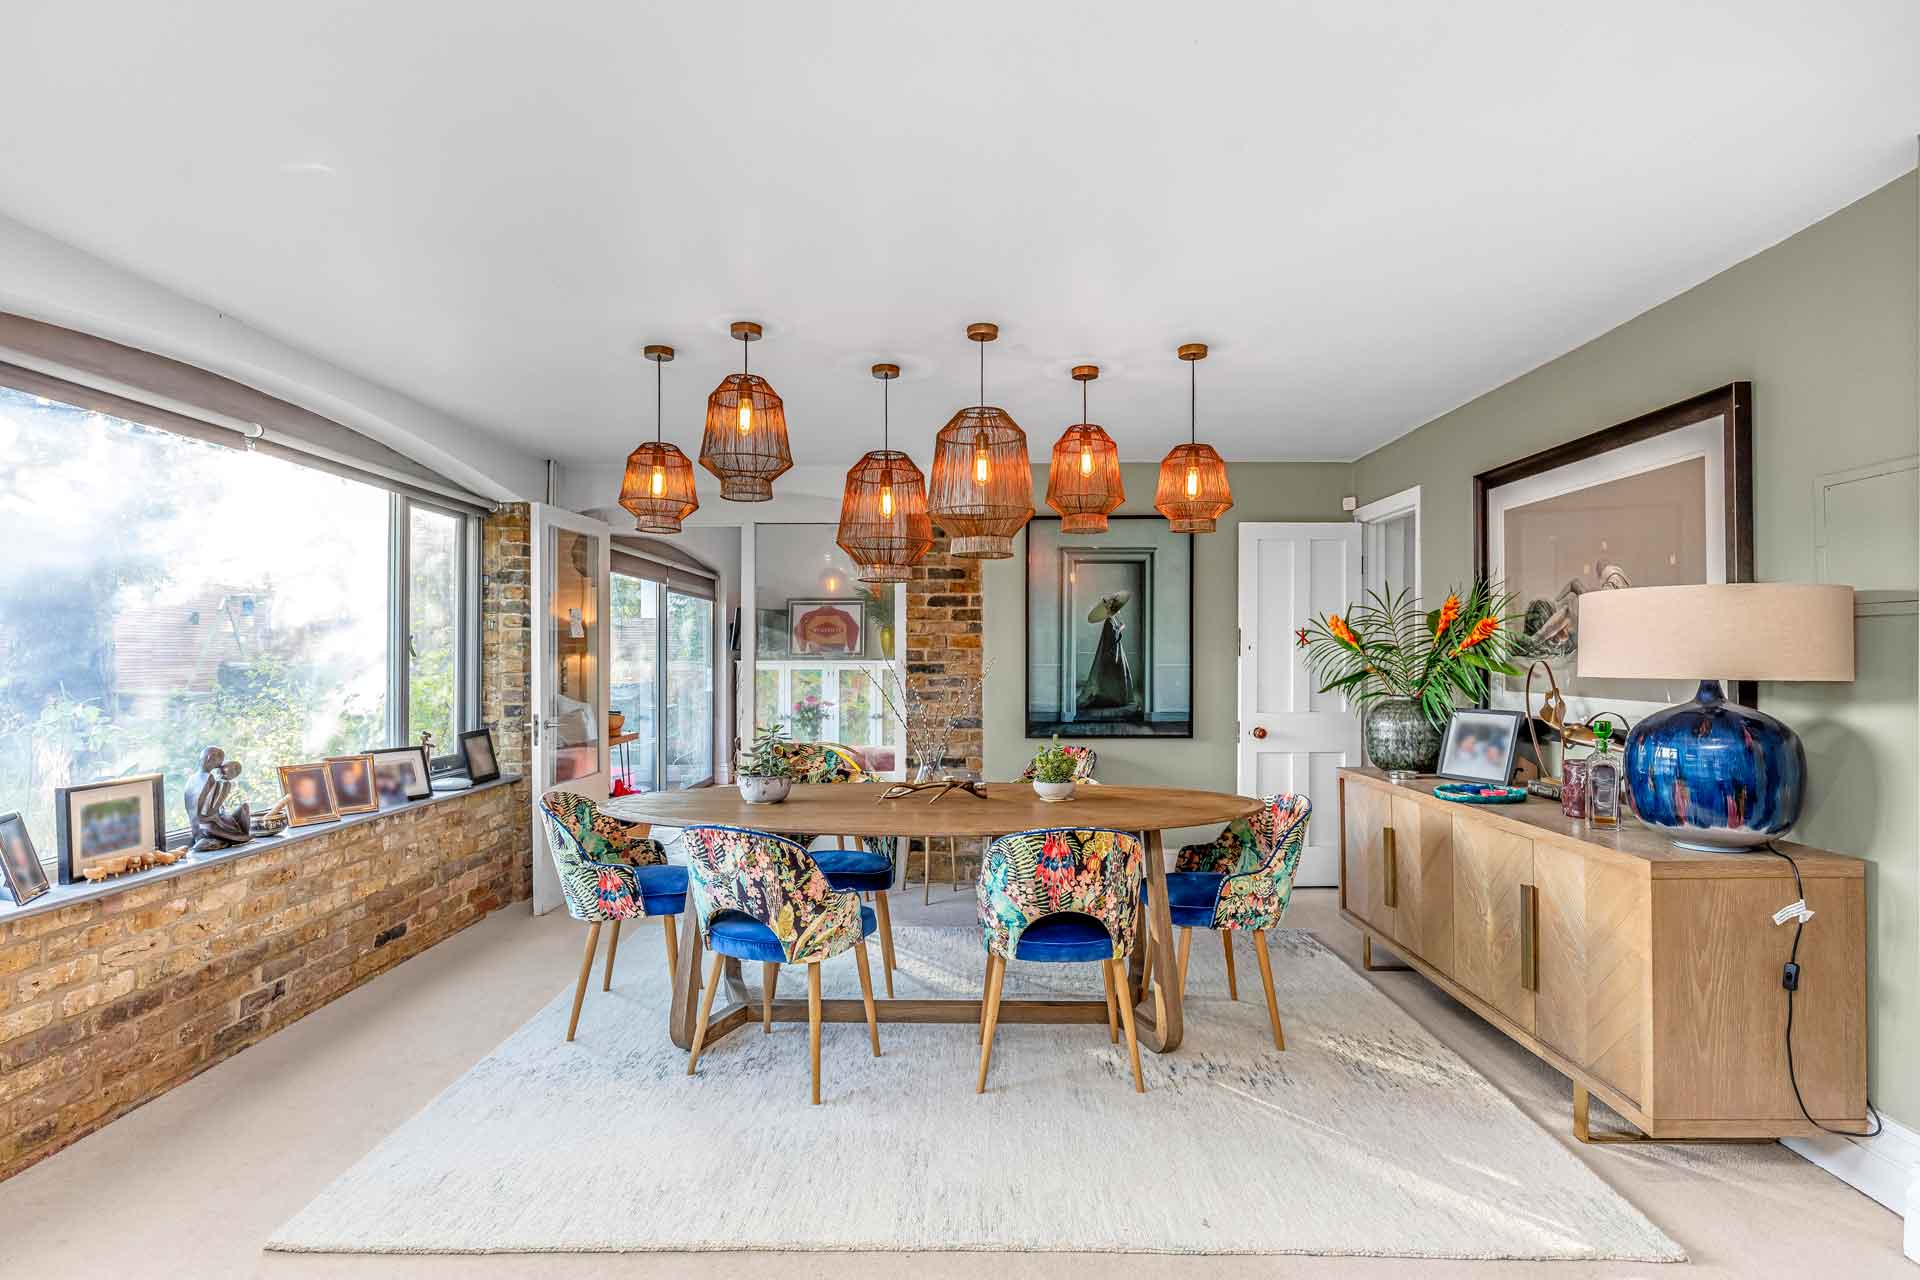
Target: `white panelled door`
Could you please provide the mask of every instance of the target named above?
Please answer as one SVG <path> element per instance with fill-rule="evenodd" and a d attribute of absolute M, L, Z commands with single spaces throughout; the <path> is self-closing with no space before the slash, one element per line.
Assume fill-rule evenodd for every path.
<path fill-rule="evenodd" d="M 1351 523 L 1243 523 L 1239 525 L 1239 732 L 1237 790 L 1243 795 L 1266 796 L 1279 792 L 1306 793 L 1315 807 L 1295 883 L 1305 886 L 1333 886 L 1339 879 L 1339 831 L 1337 769 L 1362 762 L 1359 714 L 1338 695 L 1318 693 L 1295 635 L 1315 615 L 1342 611 L 1361 594 L 1361 527 Z"/>

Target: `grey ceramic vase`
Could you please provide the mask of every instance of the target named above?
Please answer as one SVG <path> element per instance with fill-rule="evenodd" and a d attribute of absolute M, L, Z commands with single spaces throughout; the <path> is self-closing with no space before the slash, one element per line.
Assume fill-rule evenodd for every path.
<path fill-rule="evenodd" d="M 1426 719 L 1417 698 L 1384 698 L 1373 703 L 1366 718 L 1365 739 L 1368 755 L 1374 766 L 1394 775 L 1431 774 L 1437 767 L 1442 741 L 1441 733 Z"/>

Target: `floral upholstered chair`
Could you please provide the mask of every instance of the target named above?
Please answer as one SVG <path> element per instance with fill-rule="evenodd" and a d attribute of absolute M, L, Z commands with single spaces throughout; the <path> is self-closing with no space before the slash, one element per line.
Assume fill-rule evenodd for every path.
<path fill-rule="evenodd" d="M 873 894 L 877 914 L 884 982 L 887 996 L 893 998 L 895 958 L 887 894 L 895 880 L 896 837 L 870 836 L 858 838 L 859 848 L 848 848 L 849 837 L 834 836 L 838 847 L 813 852 L 814 860 L 836 891 Z M 876 782 L 858 751 L 835 742 L 788 743 L 782 750 L 805 782 L 817 784 Z M 809 848 L 818 835 L 795 838 Z"/>
<path fill-rule="evenodd" d="M 1174 871 L 1167 876 L 1169 907 L 1173 924 L 1181 930 L 1178 979 L 1184 991 L 1193 927 L 1208 928 L 1221 932 L 1231 998 L 1238 1000 L 1232 936 L 1235 930 L 1253 933 L 1276 1049 L 1285 1049 L 1265 935 L 1267 930 L 1278 928 L 1290 899 L 1293 879 L 1304 845 L 1311 808 L 1308 797 L 1280 793 L 1265 800 L 1259 813 L 1231 824 L 1213 842 L 1182 847 Z M 1141 991 L 1151 979 L 1151 949 Z"/>
<path fill-rule="evenodd" d="M 674 917 L 684 911 L 688 880 L 686 867 L 669 866 L 663 846 L 649 836 L 647 826 L 624 823 L 600 811 L 591 798 L 559 789 L 542 796 L 542 815 L 565 902 L 571 917 L 589 923 L 585 956 L 579 976 L 566 1038 L 573 1041 L 602 923 L 613 925 L 602 988 L 609 991 L 622 920 L 654 915 L 662 918 L 670 975 L 677 973 L 677 940 Z"/>
<path fill-rule="evenodd" d="M 1119 1040 L 1115 1014 L 1124 1026 L 1136 1091 L 1144 1092 L 1133 1012 L 1124 965 L 1133 945 L 1146 857 L 1137 835 L 1104 829 L 1050 829 L 1028 831 L 997 838 L 987 850 L 977 888 L 978 916 L 988 957 L 981 1026 L 982 1048 L 976 1092 L 984 1092 L 1008 959 L 1049 963 L 1096 962 L 1102 966 L 1111 1043 Z"/>
<path fill-rule="evenodd" d="M 1061 749 L 1074 760 L 1073 782 L 1096 782 L 1094 774 L 1097 763 L 1097 752 L 1091 747 L 1071 745 L 1064 745 Z M 1033 782 L 1035 773 L 1035 765 L 1030 761 L 1018 781 L 1025 782 Z"/>
<path fill-rule="evenodd" d="M 813 1104 L 820 1103 L 821 962 L 851 949 L 855 956 L 874 1056 L 881 1054 L 865 939 L 876 927 L 873 911 L 860 905 L 856 892 L 837 892 L 803 845 L 784 837 L 732 827 L 696 826 L 682 832 L 697 923 L 709 952 L 743 961 L 757 960 L 763 964 L 763 1028 L 770 1030 L 773 992 L 781 964 L 807 965 Z M 687 1074 L 695 1074 L 723 964 L 716 961 L 703 990 Z"/>

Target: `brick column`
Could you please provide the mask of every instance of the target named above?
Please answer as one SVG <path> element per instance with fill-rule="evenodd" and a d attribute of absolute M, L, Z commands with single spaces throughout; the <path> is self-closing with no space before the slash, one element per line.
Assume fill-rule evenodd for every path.
<path fill-rule="evenodd" d="M 967 683 L 980 677 L 983 662 L 980 561 L 950 556 L 946 534 L 936 530 L 934 545 L 907 584 L 906 669 L 909 691 L 926 696 L 957 715 L 943 764 L 949 769 L 979 771 L 983 768 L 983 709 L 977 696 L 963 703 Z"/>
<path fill-rule="evenodd" d="M 531 585 L 530 508 L 526 503 L 505 505 L 484 520 L 482 532 L 482 573 L 481 596 L 482 654 L 481 720 L 491 730 L 502 771 L 528 773 L 530 766 Z"/>

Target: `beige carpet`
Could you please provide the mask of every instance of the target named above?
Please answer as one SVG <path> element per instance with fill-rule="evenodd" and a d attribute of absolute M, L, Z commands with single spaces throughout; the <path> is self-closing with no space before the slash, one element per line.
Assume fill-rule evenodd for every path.
<path fill-rule="evenodd" d="M 805 1027 L 735 1033 L 712 1048 L 694 1079 L 664 1035 L 665 989 L 657 980 L 629 982 L 589 1002 L 576 1043 L 563 1043 L 566 992 L 277 1231 L 270 1249 L 359 1253 L 686 1250 L 1018 1250 L 1147 1253 L 1291 1253 L 1450 1258 L 1679 1260 L 1679 1248 L 1463 1062 L 1305 933 L 1274 938 L 1276 973 L 1290 1049 L 1273 1051 L 1249 955 L 1240 1003 L 1227 1002 L 1218 952 L 1196 947 L 1186 1046 L 1174 1056 L 1145 1055 L 1149 1094 L 1136 1096 L 1102 1027 L 1003 1027 L 988 1096 L 971 1092 L 976 1048 L 965 1028 L 882 1025 L 884 1058 L 871 1059 L 860 1024 L 831 1024 L 824 1044 L 826 1106 L 806 1106 Z M 972 929 L 901 928 L 900 996 L 978 991 L 979 937 Z M 1097 992 L 1092 967 L 1013 967 L 1008 990 Z M 829 966 L 830 986 L 851 992 L 851 964 Z"/>

